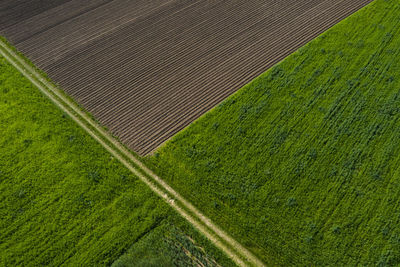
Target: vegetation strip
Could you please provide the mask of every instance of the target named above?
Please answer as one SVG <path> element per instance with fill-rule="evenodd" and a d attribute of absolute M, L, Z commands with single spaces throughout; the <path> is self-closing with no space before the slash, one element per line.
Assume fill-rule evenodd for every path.
<path fill-rule="evenodd" d="M 58 91 L 58 89 L 53 86 L 37 71 L 30 66 L 18 55 L 7 46 L 4 42 L 0 40 L 1 52 L 4 57 L 13 65 L 61 109 L 67 114 L 118 160 L 122 163 L 134 174 L 139 178 L 196 228 L 214 243 L 219 248 L 236 262 L 240 266 L 252 265 L 257 266 L 263 266 L 263 263 L 249 251 L 232 238 L 226 233 L 215 225 L 211 220 L 201 213 L 191 204 L 177 193 L 166 183 L 147 168 L 141 161 L 136 158 L 75 105 Z M 123 156 L 127 157 L 134 163 L 141 168 L 141 170 L 125 159 Z M 87 123 L 97 131 L 91 130 L 86 123 Z M 111 143 L 114 147 L 106 143 L 104 139 Z M 142 172 L 146 172 L 147 176 L 143 176 Z M 153 182 L 146 178 L 151 177 Z M 154 182 L 158 183 L 157 186 Z"/>

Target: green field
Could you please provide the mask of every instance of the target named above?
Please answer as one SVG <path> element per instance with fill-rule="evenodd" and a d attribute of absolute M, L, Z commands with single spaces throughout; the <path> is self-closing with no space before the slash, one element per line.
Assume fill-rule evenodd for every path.
<path fill-rule="evenodd" d="M 283 265 L 293 263 L 297 265 L 338 266 L 372 265 L 391 266 L 400 264 L 400 50 L 400 1 L 378 0 L 331 29 L 246 86 L 180 133 L 146 160 L 161 176 L 212 219 L 268 263 Z"/>
<path fill-rule="evenodd" d="M 75 266 L 98 266 L 115 264 L 113 266 L 187 266 L 200 262 L 205 266 L 215 266 L 215 259 L 222 265 L 232 266 L 233 264 L 173 211 L 144 184 L 137 179 L 67 116 L 60 111 L 3 58 L 0 57 L 0 232 L 0 266 L 58 266 L 62 265 Z"/>

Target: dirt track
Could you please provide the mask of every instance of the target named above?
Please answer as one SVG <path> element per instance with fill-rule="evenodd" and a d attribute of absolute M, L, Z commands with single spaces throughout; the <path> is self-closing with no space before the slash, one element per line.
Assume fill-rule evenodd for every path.
<path fill-rule="evenodd" d="M 66 91 L 105 125 L 128 146 L 142 155 L 149 153 L 170 137 L 267 69 L 339 21 L 373 0 L 242 0 L 232 1 L 203 0 L 195 1 L 171 0 L 140 0 L 136 1 L 124 0 L 40 0 L 6 0 L 0 2 L 0 34 L 4 35 Z"/>

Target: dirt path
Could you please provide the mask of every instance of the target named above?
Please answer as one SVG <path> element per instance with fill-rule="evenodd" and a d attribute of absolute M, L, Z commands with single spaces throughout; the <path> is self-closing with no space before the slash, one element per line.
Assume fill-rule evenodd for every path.
<path fill-rule="evenodd" d="M 64 112 L 67 114 L 80 126 L 135 175 L 151 188 L 154 192 L 168 203 L 173 208 L 216 246 L 232 259 L 238 266 L 265 266 L 264 263 L 243 246 L 216 225 L 188 201 L 185 199 L 164 181 L 144 165 L 137 157 L 132 154 L 115 139 L 84 112 L 73 102 L 69 99 L 58 89 L 49 82 L 38 71 L 34 69 L 21 57 L 8 47 L 9 46 L 0 40 L 0 53 L 41 91 L 46 96 Z"/>

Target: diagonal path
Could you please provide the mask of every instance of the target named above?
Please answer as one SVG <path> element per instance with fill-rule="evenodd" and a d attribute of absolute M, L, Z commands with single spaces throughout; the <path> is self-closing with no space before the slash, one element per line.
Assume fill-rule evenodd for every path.
<path fill-rule="evenodd" d="M 230 257 L 234 262 L 240 266 L 265 266 L 263 262 L 242 245 L 216 225 L 207 217 L 153 172 L 145 166 L 137 156 L 133 154 L 123 146 L 71 100 L 60 90 L 52 84 L 37 70 L 32 67 L 19 55 L 15 52 L 4 42 L 0 39 L 0 54 L 3 56 L 27 78 L 47 97 L 64 112 L 68 115 L 91 136 L 135 175 L 154 191 L 159 196 L 213 243 L 217 247 Z"/>

